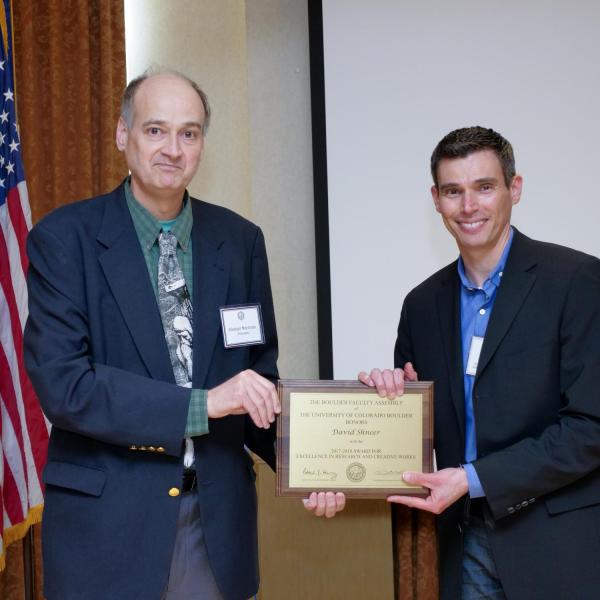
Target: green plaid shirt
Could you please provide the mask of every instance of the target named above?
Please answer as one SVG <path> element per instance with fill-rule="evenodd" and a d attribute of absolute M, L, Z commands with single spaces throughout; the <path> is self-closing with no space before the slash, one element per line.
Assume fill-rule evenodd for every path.
<path fill-rule="evenodd" d="M 158 302 L 158 268 L 159 254 L 158 237 L 162 228 L 161 223 L 145 208 L 134 198 L 129 182 L 127 180 L 124 187 L 127 203 L 147 266 L 150 279 Z M 193 216 L 187 190 L 184 195 L 183 208 L 170 228 L 177 241 L 176 253 L 190 296 L 193 302 L 193 259 L 191 233 L 193 222 Z M 206 390 L 192 389 L 185 436 L 189 437 L 203 435 L 209 432 L 206 396 Z"/>

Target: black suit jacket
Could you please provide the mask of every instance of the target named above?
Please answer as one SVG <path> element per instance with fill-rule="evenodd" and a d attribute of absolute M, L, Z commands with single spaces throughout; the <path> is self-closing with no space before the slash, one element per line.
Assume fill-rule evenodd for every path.
<path fill-rule="evenodd" d="M 41 221 L 31 232 L 28 241 L 30 314 L 25 333 L 26 365 L 44 410 L 53 426 L 45 471 L 46 495 L 43 530 L 45 592 L 48 599 L 122 600 L 159 599 L 167 582 L 181 498 L 169 496 L 169 489 L 181 486 L 183 441 L 191 391 L 175 384 L 157 303 L 121 185 L 110 194 L 60 208 Z M 276 380 L 277 341 L 264 238 L 257 227 L 230 211 L 191 198 L 194 223 L 192 232 L 194 292 L 193 387 L 210 389 L 246 368 Z M 253 466 L 244 444 L 274 465 L 274 427 L 267 431 L 255 428 L 246 416 L 231 416 L 210 422 L 210 433 L 194 439 L 199 486 L 197 494 L 211 566 L 225 599 L 249 598 L 258 588 L 256 509 Z M 261 304 L 266 340 L 265 345 L 225 349 L 220 328 L 219 306 L 252 303 Z"/>
<path fill-rule="evenodd" d="M 560 246 L 533 241 L 516 231 L 483 345 L 473 390 L 478 456 L 474 464 L 486 494 L 486 522 L 498 570 L 508 599 L 597 598 L 600 590 L 600 430 L 600 260 Z M 421 380 L 435 381 L 435 443 L 438 468 L 455 467 L 464 461 L 464 401 L 460 322 L 460 286 L 456 261 L 425 281 L 408 295 L 403 307 L 395 350 L 395 365 L 400 367 L 412 360 Z M 446 510 L 438 519 L 442 599 L 460 599 L 460 575 L 465 498 Z"/>

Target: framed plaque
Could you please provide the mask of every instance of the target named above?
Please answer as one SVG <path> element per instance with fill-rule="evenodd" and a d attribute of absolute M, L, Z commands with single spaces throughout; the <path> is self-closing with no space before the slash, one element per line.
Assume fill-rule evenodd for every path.
<path fill-rule="evenodd" d="M 404 471 L 432 472 L 433 468 L 433 382 L 405 382 L 405 394 L 392 400 L 380 398 L 374 388 L 370 388 L 357 381 L 305 380 L 279 380 L 279 391 L 282 409 L 278 419 L 277 442 L 277 496 L 303 496 L 313 491 L 343 491 L 349 498 L 383 498 L 395 494 L 426 496 L 430 491 L 420 486 L 410 486 L 401 479 Z"/>

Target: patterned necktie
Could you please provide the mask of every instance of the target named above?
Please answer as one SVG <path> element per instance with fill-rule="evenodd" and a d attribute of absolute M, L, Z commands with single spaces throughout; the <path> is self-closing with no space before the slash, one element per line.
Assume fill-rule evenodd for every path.
<path fill-rule="evenodd" d="M 191 387 L 192 377 L 192 337 L 193 333 L 192 312 L 192 306 L 188 290 L 176 254 L 176 248 L 177 240 L 171 232 L 161 232 L 159 239 L 158 284 L 158 299 L 160 312 L 176 383 L 181 386 Z"/>
<path fill-rule="evenodd" d="M 162 231 L 159 238 L 158 285 L 158 303 L 175 380 L 178 385 L 192 388 L 192 340 L 193 332 L 192 305 L 188 289 L 176 255 L 176 247 L 177 241 L 173 233 Z M 193 461 L 193 446 L 190 439 L 186 439 L 186 450 L 184 458 L 185 467 L 189 467 Z"/>

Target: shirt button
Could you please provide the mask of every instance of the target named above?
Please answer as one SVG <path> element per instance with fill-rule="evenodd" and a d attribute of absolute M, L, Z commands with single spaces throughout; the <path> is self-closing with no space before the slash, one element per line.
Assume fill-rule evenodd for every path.
<path fill-rule="evenodd" d="M 486 309 L 482 308 L 479 310 L 479 314 L 481 315 L 485 315 L 486 313 Z"/>

